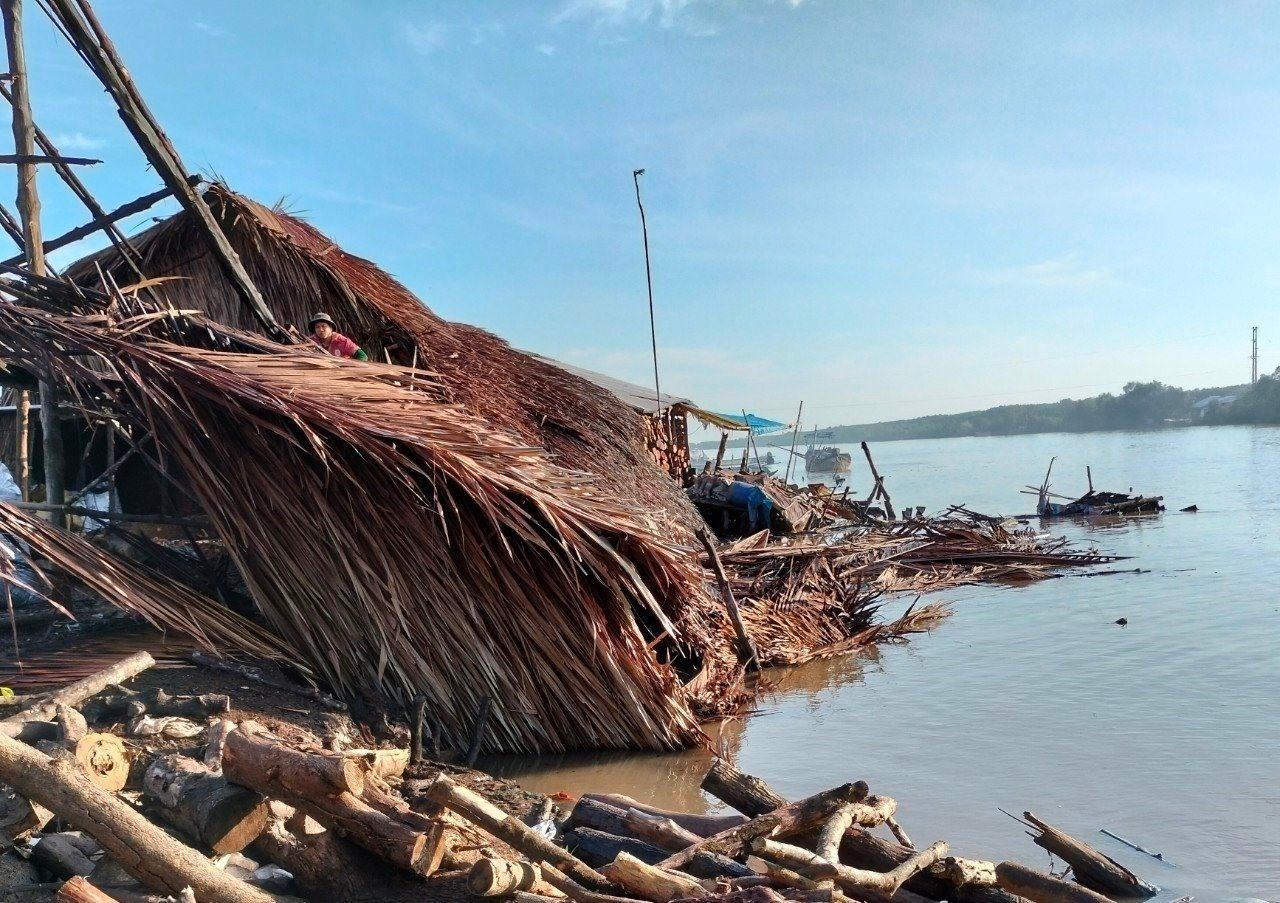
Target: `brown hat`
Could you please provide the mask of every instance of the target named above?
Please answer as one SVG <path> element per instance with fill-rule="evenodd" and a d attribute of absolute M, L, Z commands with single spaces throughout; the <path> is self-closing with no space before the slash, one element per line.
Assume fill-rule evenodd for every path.
<path fill-rule="evenodd" d="M 316 324 L 321 322 L 329 324 L 332 327 L 336 329 L 336 325 L 331 317 L 326 313 L 321 312 L 313 315 L 308 322 L 308 329 L 313 329 Z"/>

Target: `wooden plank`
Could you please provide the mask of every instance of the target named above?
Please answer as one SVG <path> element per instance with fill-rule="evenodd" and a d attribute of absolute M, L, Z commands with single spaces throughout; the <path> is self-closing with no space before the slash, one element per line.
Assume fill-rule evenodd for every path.
<path fill-rule="evenodd" d="M 15 164 L 22 166 L 50 163 L 61 163 L 67 165 L 95 165 L 101 163 L 101 160 L 90 158 L 59 156 L 31 153 L 21 153 L 17 154 L 0 154 L 0 164 Z"/>

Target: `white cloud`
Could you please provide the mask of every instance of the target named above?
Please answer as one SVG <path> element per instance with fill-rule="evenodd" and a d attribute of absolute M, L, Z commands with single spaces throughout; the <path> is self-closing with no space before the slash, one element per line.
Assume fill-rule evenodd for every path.
<path fill-rule="evenodd" d="M 676 28 L 694 37 L 710 37 L 720 31 L 716 19 L 740 10 L 742 5 L 736 0 L 566 0 L 550 21 L 554 26 L 569 21 L 585 21 L 597 28 L 617 28 L 626 26 L 651 24 L 666 29 Z M 806 0 L 782 0 L 789 8 L 796 9 Z M 755 0 L 760 5 L 771 5 L 777 0 Z"/>
<path fill-rule="evenodd" d="M 444 23 L 436 22 L 430 22 L 420 25 L 410 23 L 405 25 L 404 30 L 405 37 L 411 47 L 418 53 L 424 55 L 429 55 L 444 47 L 449 28 Z"/>
<path fill-rule="evenodd" d="M 228 32 L 225 28 L 207 23 L 202 21 L 195 21 L 190 24 L 197 30 L 211 37 L 218 38 L 226 36 Z"/>
<path fill-rule="evenodd" d="M 537 45 L 536 50 L 541 54 L 548 56 L 553 56 L 556 52 L 556 48 L 554 45 L 547 43 L 542 43 Z"/>
<path fill-rule="evenodd" d="M 52 143 L 61 151 L 67 151 L 71 150 L 80 151 L 96 150 L 106 146 L 107 142 L 103 139 L 88 136 L 78 131 L 73 133 L 60 133 L 52 137 Z"/>
<path fill-rule="evenodd" d="M 1010 286 L 1032 288 L 1086 288 L 1104 284 L 1114 281 L 1111 269 L 1085 266 L 1079 262 L 1075 253 L 1069 253 L 1057 257 L 1033 263 L 1000 268 L 981 269 L 973 271 L 973 275 L 979 282 L 994 286 Z"/>

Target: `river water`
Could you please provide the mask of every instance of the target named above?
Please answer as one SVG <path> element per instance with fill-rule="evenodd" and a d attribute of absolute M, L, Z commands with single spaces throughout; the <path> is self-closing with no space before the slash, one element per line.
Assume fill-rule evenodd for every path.
<path fill-rule="evenodd" d="M 925 504 L 932 512 L 955 502 L 988 513 L 1020 514 L 1034 509 L 1034 497 L 1017 493 L 1024 484 L 1039 483 L 1051 455 L 1056 455 L 1053 488 L 1072 497 L 1084 490 L 1087 464 L 1097 487 L 1165 495 L 1168 513 L 1122 523 L 1053 523 L 1050 529 L 1083 544 L 1134 557 L 1110 569 L 1141 568 L 1143 572 L 1047 580 L 1025 587 L 967 587 L 937 596 L 953 600 L 955 614 L 932 632 L 869 656 L 845 657 L 770 675 L 778 683 L 754 716 L 721 727 L 721 740 L 745 771 L 761 776 L 786 796 L 797 797 L 858 778 L 900 801 L 899 821 L 919 846 L 943 838 L 961 855 L 1047 866 L 1048 858 L 1000 808 L 1019 814 L 1026 809 L 1092 844 L 1163 888 L 1159 901 L 1190 894 L 1198 900 L 1280 899 L 1280 428 L 1208 427 L 1157 431 L 881 442 L 872 449 L 896 506 Z M 709 761 L 705 753 L 488 760 L 484 765 L 543 792 L 612 791 L 690 811 L 715 811 L 717 804 L 697 789 Z M 860 450 L 846 446 L 854 455 L 853 494 L 865 494 L 870 482 Z M 1165 857 L 1161 862 L 1099 833 L 1103 827 Z M 1195 503 L 1199 513 L 1177 513 Z"/>

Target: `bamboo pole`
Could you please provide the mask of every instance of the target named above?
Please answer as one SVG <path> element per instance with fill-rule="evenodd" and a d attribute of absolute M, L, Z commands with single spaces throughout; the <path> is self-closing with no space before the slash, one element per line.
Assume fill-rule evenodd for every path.
<path fill-rule="evenodd" d="M 747 630 L 716 549 L 705 528 L 698 527 L 696 534 L 708 555 L 724 598 L 725 604 L 737 639 L 736 648 L 739 663 L 748 670 L 758 669 L 759 665 L 758 652 Z"/>
<path fill-rule="evenodd" d="M 23 36 L 21 0 L 0 0 L 3 16 L 9 68 L 12 79 L 12 119 L 16 154 L 31 158 L 35 152 L 35 127 L 32 119 Z M 56 388 L 47 375 L 40 383 L 41 417 L 43 441 L 46 502 L 60 506 L 64 501 L 64 451 L 58 415 Z M 38 193 L 36 164 L 28 160 L 17 164 L 17 203 L 22 225 L 25 256 L 28 270 L 37 277 L 46 276 L 46 270 L 40 221 L 40 202 Z M 66 513 L 61 510 L 51 511 L 51 520 L 57 527 L 66 528 Z"/>
<path fill-rule="evenodd" d="M 796 422 L 793 431 L 793 436 L 790 448 L 790 451 L 784 478 L 784 482 L 789 484 L 795 458 L 795 452 L 803 407 L 804 402 L 801 399 L 797 413 Z"/>

